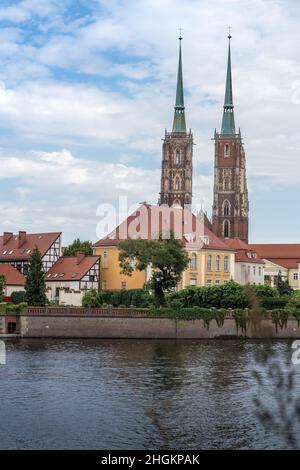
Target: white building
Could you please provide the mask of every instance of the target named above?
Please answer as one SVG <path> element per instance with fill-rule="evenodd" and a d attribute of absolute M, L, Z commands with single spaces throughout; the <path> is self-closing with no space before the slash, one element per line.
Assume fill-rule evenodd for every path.
<path fill-rule="evenodd" d="M 224 240 L 227 245 L 231 248 L 235 250 L 235 275 L 234 280 L 240 284 L 244 285 L 249 284 L 264 285 L 264 270 L 265 264 L 263 260 L 259 258 L 255 250 L 252 248 L 245 242 L 238 238 L 228 238 Z"/>
<path fill-rule="evenodd" d="M 59 304 L 74 306 L 81 306 L 83 296 L 88 290 L 95 289 L 99 289 L 100 256 L 87 256 L 82 252 L 78 252 L 76 256 L 72 257 L 61 257 L 50 269 L 45 276 L 48 299 Z"/>

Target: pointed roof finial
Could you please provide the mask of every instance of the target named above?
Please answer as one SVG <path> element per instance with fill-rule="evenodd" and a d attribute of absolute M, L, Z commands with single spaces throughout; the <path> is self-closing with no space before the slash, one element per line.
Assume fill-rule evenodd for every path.
<path fill-rule="evenodd" d="M 185 113 L 183 89 L 182 66 L 181 45 L 182 37 L 181 32 L 182 34 L 182 30 L 180 27 L 179 45 L 179 60 L 178 69 L 177 84 L 176 95 L 175 110 L 173 124 L 173 132 L 178 133 L 186 133 Z"/>
<path fill-rule="evenodd" d="M 225 96 L 222 125 L 221 134 L 235 134 L 234 110 L 233 99 L 232 83 L 231 64 L 231 52 L 230 41 L 232 37 L 231 34 L 231 28 L 229 25 L 229 33 L 228 38 L 229 42 L 228 51 L 228 56 L 227 71 L 225 92 Z"/>

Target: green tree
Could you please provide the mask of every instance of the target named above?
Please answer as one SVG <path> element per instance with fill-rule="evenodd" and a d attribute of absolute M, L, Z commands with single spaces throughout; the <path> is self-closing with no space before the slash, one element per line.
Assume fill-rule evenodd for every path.
<path fill-rule="evenodd" d="M 68 246 L 64 249 L 63 254 L 65 256 L 75 256 L 78 251 L 84 252 L 87 255 L 93 255 L 92 242 L 88 241 L 82 241 L 78 238 L 73 241 L 73 243 Z"/>
<path fill-rule="evenodd" d="M 26 302 L 31 306 L 44 306 L 47 302 L 46 291 L 46 287 L 43 268 L 42 260 L 41 255 L 38 249 L 39 248 L 35 248 L 31 255 L 29 270 L 26 280 L 25 286 L 26 298 Z"/>
<path fill-rule="evenodd" d="M 2 302 L 4 294 L 4 292 L 6 284 L 6 279 L 4 275 L 0 275 L 0 302 Z"/>
<path fill-rule="evenodd" d="M 176 287 L 181 277 L 182 272 L 187 268 L 189 261 L 189 257 L 182 244 L 179 240 L 174 238 L 174 234 L 172 232 L 167 240 L 160 233 L 158 240 L 153 241 L 141 240 L 127 240 L 120 243 L 119 248 L 119 261 L 122 273 L 126 275 L 131 276 L 134 270 L 143 271 L 151 264 L 152 269 L 152 277 L 149 283 L 149 287 L 153 290 L 157 302 L 162 306 L 165 302 L 165 293 Z"/>
<path fill-rule="evenodd" d="M 102 298 L 99 292 L 95 289 L 91 289 L 84 294 L 82 301 L 82 306 L 87 307 L 93 307 L 91 308 L 100 307 L 103 303 Z"/>
<path fill-rule="evenodd" d="M 276 282 L 276 285 L 279 295 L 286 295 L 291 296 L 293 292 L 293 290 L 290 286 L 288 282 L 288 280 L 283 280 L 281 271 L 279 271 L 278 274 Z"/>

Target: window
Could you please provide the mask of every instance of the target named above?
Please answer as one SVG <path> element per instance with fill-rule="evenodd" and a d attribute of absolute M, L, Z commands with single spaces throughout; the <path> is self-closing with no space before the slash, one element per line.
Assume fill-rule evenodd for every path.
<path fill-rule="evenodd" d="M 122 281 L 121 284 L 121 289 L 126 289 L 127 287 L 126 281 Z"/>
<path fill-rule="evenodd" d="M 190 267 L 192 270 L 196 270 L 197 268 L 197 255 L 194 253 L 192 253 L 190 263 Z"/>
<path fill-rule="evenodd" d="M 197 284 L 197 279 L 195 278 L 190 278 L 190 285 L 192 286 L 196 286 Z"/>
<path fill-rule="evenodd" d="M 230 190 L 230 179 L 229 177 L 225 177 L 224 180 L 224 190 L 226 191 Z"/>
<path fill-rule="evenodd" d="M 130 257 L 130 267 L 133 268 L 135 267 L 135 258 L 132 254 Z"/>
<path fill-rule="evenodd" d="M 230 257 L 226 256 L 224 258 L 224 271 L 227 272 L 229 271 L 229 258 Z"/>
<path fill-rule="evenodd" d="M 225 144 L 224 151 L 224 157 L 226 158 L 230 157 L 230 146 L 229 144 Z"/>
<path fill-rule="evenodd" d="M 220 271 L 220 257 L 218 254 L 216 257 L 216 271 Z"/>
<path fill-rule="evenodd" d="M 89 282 L 94 282 L 95 280 L 95 276 L 91 274 L 89 276 Z"/>
<path fill-rule="evenodd" d="M 216 279 L 215 284 L 218 285 L 220 284 L 220 279 Z"/>
<path fill-rule="evenodd" d="M 207 286 L 213 285 L 212 284 L 212 280 L 211 279 L 207 279 L 207 283 L 206 281 Z"/>
<path fill-rule="evenodd" d="M 293 273 L 293 279 L 294 281 L 298 281 L 298 273 Z"/>
<path fill-rule="evenodd" d="M 224 238 L 228 238 L 230 235 L 230 230 L 229 223 L 226 219 L 224 222 L 223 228 L 223 232 Z"/>
<path fill-rule="evenodd" d="M 258 270 L 259 272 L 259 276 L 261 276 L 262 272 L 262 268 L 259 266 Z"/>
<path fill-rule="evenodd" d="M 209 255 L 207 257 L 207 271 L 212 271 L 212 257 L 213 256 Z"/>
<path fill-rule="evenodd" d="M 180 190 L 180 181 L 179 177 L 176 177 L 175 182 L 175 190 Z"/>
<path fill-rule="evenodd" d="M 255 277 L 256 273 L 256 266 L 253 266 L 253 274 Z"/>
<path fill-rule="evenodd" d="M 178 166 L 180 163 L 180 150 L 178 149 L 176 149 L 175 156 L 175 162 Z"/>
<path fill-rule="evenodd" d="M 223 215 L 225 216 L 229 216 L 230 214 L 230 205 L 228 200 L 225 200 L 223 206 Z"/>
<path fill-rule="evenodd" d="M 251 268 L 248 264 L 248 276 L 250 276 L 251 272 Z"/>
<path fill-rule="evenodd" d="M 106 258 L 108 257 L 108 252 L 106 251 L 103 252 L 103 257 Z"/>

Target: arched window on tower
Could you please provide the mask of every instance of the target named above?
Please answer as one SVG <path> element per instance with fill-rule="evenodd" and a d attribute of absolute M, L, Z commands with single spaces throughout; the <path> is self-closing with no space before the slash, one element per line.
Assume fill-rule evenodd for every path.
<path fill-rule="evenodd" d="M 175 156 L 175 161 L 176 165 L 179 165 L 180 163 L 180 150 L 178 149 L 176 149 Z"/>
<path fill-rule="evenodd" d="M 224 157 L 226 158 L 230 157 L 230 146 L 229 144 L 225 144 L 224 151 Z"/>
<path fill-rule="evenodd" d="M 224 180 L 224 190 L 226 191 L 230 190 L 230 179 L 229 177 L 225 177 Z"/>
<path fill-rule="evenodd" d="M 225 200 L 223 204 L 223 215 L 225 216 L 229 216 L 230 214 L 230 204 L 228 200 Z"/>
<path fill-rule="evenodd" d="M 176 177 L 175 180 L 175 190 L 180 190 L 180 181 L 179 177 Z"/>
<path fill-rule="evenodd" d="M 223 226 L 223 234 L 224 238 L 229 238 L 230 236 L 230 228 L 229 221 L 227 220 L 225 220 Z"/>

